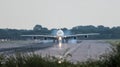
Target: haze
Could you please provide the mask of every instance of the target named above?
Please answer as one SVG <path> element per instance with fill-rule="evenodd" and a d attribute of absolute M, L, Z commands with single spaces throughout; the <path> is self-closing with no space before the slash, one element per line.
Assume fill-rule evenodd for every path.
<path fill-rule="evenodd" d="M 59 28 L 63 27 L 70 28 L 74 26 L 83 25 L 93 25 L 97 26 L 98 25 L 102 25 L 111 27 L 120 25 L 120 0 L 0 0 L 0 28 L 8 28 L 25 29 L 32 29 L 34 25 L 39 24 L 46 27 L 50 29 L 53 28 Z"/>

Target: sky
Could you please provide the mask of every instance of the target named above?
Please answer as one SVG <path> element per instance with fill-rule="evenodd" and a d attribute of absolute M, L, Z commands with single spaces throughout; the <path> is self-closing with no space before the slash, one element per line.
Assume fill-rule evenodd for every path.
<path fill-rule="evenodd" d="M 53 28 L 61 28 L 65 27 L 67 28 L 71 28 L 75 26 L 82 25 L 96 25 L 94 26 L 102 25 L 111 27 L 115 26 L 119 26 L 120 24 L 120 0 L 0 0 L 0 28 L 8 28 L 25 29 L 31 29 L 37 24 L 39 24 L 50 29 Z"/>

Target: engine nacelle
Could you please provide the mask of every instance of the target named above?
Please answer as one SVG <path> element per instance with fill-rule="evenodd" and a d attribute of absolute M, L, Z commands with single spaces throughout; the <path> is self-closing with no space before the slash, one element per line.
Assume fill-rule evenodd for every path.
<path fill-rule="evenodd" d="M 77 39 L 77 37 L 74 37 L 74 39 Z"/>
<path fill-rule="evenodd" d="M 44 39 L 45 40 L 47 40 L 46 36 Z"/>
<path fill-rule="evenodd" d="M 38 38 L 37 37 L 33 37 L 34 40 Z"/>
<path fill-rule="evenodd" d="M 86 38 L 88 38 L 88 35 L 83 36 Z"/>

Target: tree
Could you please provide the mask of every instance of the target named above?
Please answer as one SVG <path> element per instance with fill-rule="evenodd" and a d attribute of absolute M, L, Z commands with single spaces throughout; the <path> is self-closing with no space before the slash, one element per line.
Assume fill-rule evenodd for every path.
<path fill-rule="evenodd" d="M 43 29 L 42 28 L 42 26 L 40 25 L 34 25 L 36 26 L 32 29 L 36 31 Z"/>

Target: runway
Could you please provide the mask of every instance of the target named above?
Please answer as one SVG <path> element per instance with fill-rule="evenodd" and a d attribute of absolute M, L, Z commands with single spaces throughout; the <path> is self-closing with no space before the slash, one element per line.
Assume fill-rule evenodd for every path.
<path fill-rule="evenodd" d="M 111 45 L 110 44 L 105 42 L 106 41 L 100 40 L 85 40 L 81 41 L 81 43 L 63 43 L 61 47 L 60 48 L 59 44 L 47 49 L 43 50 L 39 50 L 34 53 L 39 54 L 46 56 L 44 55 L 47 55 L 59 57 L 64 57 L 68 60 L 74 62 L 81 61 L 85 61 L 89 59 L 99 59 L 100 56 L 106 53 L 109 53 L 112 49 L 111 50 Z M 67 56 L 67 55 L 71 55 L 72 56 Z"/>
<path fill-rule="evenodd" d="M 81 61 L 85 61 L 90 58 L 93 59 L 99 59 L 99 56 L 105 54 L 103 53 L 107 53 L 111 51 L 112 49 L 111 50 L 111 45 L 103 40 L 83 40 L 79 43 L 72 43 L 74 42 L 66 43 L 44 43 L 40 42 L 28 41 L 19 41 L 9 42 L 1 43 L 0 41 L 0 53 L 10 55 L 8 54 L 13 54 L 17 52 L 27 53 L 34 52 L 36 54 L 41 54 L 42 56 L 51 55 L 49 56 L 61 57 L 65 58 L 70 61 L 73 62 Z"/>

